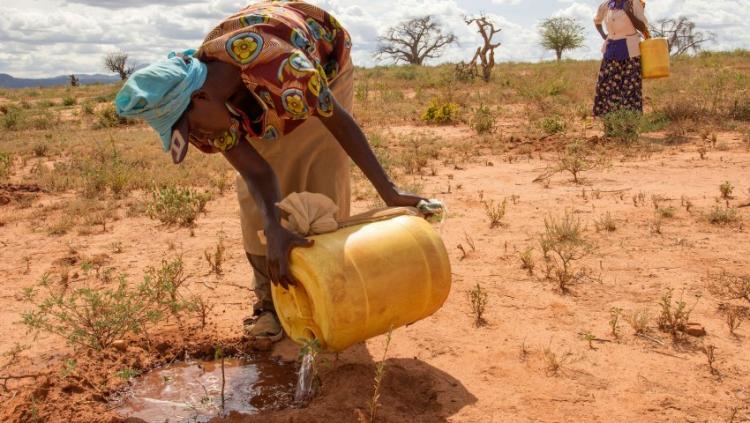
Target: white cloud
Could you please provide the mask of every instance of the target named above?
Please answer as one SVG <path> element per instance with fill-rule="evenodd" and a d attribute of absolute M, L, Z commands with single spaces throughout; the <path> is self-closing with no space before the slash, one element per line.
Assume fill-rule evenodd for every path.
<path fill-rule="evenodd" d="M 107 51 L 121 50 L 128 52 L 137 62 L 144 63 L 159 59 L 172 50 L 196 47 L 211 28 L 246 1 L 224 0 L 29 0 L 0 3 L 0 71 L 20 77 L 35 77 L 65 74 L 102 72 L 102 57 Z M 377 36 L 395 23 L 408 18 L 430 14 L 459 37 L 460 44 L 446 50 L 443 60 L 456 61 L 469 59 L 480 40 L 474 29 L 465 25 L 463 16 L 485 12 L 503 27 L 498 39 L 503 43 L 496 53 L 498 60 L 533 61 L 552 58 L 551 53 L 543 51 L 538 45 L 537 25 L 543 19 L 554 15 L 568 16 L 578 19 L 587 31 L 586 47 L 573 52 L 569 57 L 582 58 L 598 58 L 601 43 L 591 23 L 597 0 L 309 0 L 333 12 L 353 34 L 355 62 L 360 65 L 372 65 Z M 649 0 L 646 12 L 651 20 L 686 15 L 695 21 L 699 29 L 716 33 L 718 41 L 709 47 L 715 49 L 730 49 L 750 46 L 750 33 L 746 23 L 750 21 L 750 8 L 741 7 L 738 0 Z"/>

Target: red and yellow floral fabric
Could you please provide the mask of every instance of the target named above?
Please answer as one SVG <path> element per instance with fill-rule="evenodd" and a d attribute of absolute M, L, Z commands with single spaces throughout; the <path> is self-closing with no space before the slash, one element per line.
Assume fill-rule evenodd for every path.
<path fill-rule="evenodd" d="M 201 61 L 212 61 L 217 60 L 238 66 L 242 73 L 242 78 L 249 92 L 253 94 L 263 109 L 263 115 L 252 120 L 260 123 L 261 130 L 257 133 L 245 125 L 249 137 L 273 140 L 290 133 L 310 116 L 330 116 L 334 110 L 329 85 L 350 63 L 351 37 L 332 15 L 313 5 L 300 1 L 266 1 L 251 5 L 223 21 L 207 36 L 196 55 Z"/>

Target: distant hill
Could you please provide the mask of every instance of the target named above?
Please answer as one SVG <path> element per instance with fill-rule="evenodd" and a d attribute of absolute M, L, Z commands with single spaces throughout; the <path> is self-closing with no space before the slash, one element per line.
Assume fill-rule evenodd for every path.
<path fill-rule="evenodd" d="M 60 85 L 68 85 L 70 81 L 69 76 L 65 75 L 48 78 L 36 79 L 16 78 L 10 75 L 0 73 L 0 87 L 5 88 L 46 87 Z M 121 79 L 116 75 L 92 74 L 75 74 L 79 79 L 81 84 L 106 83 L 111 83 L 119 81 Z"/>

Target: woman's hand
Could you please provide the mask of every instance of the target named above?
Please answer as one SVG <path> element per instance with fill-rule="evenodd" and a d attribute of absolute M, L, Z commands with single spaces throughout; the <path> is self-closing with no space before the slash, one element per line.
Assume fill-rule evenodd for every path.
<path fill-rule="evenodd" d="M 427 201 L 427 199 L 411 193 L 405 192 L 394 188 L 392 194 L 382 198 L 388 207 L 416 207 L 420 201 Z"/>
<path fill-rule="evenodd" d="M 298 282 L 292 275 L 289 262 L 291 250 L 297 247 L 303 247 L 307 248 L 313 245 L 314 241 L 299 236 L 276 224 L 272 229 L 266 229 L 268 271 L 271 281 L 275 284 L 279 284 L 287 290 L 290 285 L 295 286 Z"/>

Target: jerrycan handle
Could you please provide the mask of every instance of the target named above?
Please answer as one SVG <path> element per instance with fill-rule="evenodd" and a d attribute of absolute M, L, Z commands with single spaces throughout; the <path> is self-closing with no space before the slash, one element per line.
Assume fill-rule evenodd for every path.
<path fill-rule="evenodd" d="M 440 226 L 440 231 L 442 234 L 442 228 L 443 224 L 447 218 L 448 213 L 447 209 L 442 201 L 437 199 L 431 199 L 427 200 L 422 200 L 417 204 L 416 208 L 423 216 L 427 220 L 432 223 L 439 222 Z"/>

